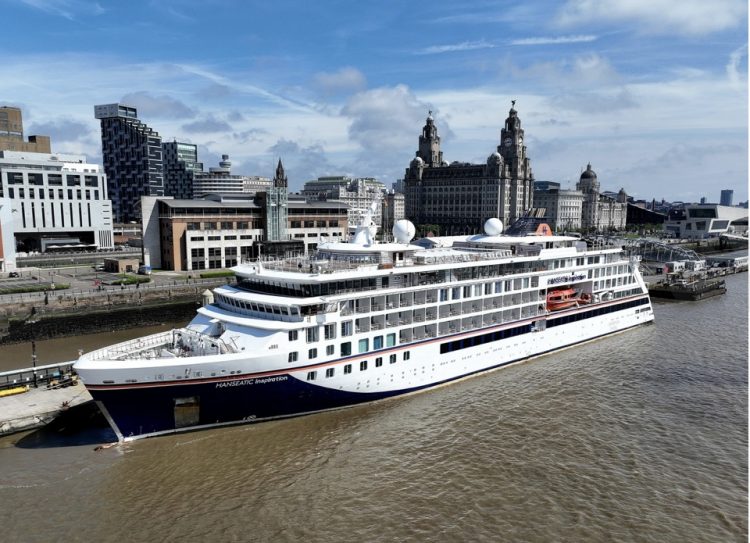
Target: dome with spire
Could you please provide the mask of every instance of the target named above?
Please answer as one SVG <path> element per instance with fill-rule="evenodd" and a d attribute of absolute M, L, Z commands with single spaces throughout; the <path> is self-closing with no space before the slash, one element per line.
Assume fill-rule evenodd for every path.
<path fill-rule="evenodd" d="M 597 176 L 595 172 L 591 169 L 591 164 L 589 163 L 586 170 L 581 174 L 580 179 L 582 180 L 587 179 L 596 180 Z"/>

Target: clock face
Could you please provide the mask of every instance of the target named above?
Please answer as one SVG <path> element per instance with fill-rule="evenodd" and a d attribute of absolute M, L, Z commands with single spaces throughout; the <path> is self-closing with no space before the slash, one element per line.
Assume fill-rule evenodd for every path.
<path fill-rule="evenodd" d="M 510 138 L 506 138 L 504 142 L 505 144 L 505 146 L 510 146 L 512 143 L 512 139 Z"/>

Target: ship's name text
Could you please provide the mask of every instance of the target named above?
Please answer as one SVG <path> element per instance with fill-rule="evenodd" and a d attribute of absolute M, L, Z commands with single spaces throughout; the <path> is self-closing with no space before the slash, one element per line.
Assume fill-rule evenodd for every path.
<path fill-rule="evenodd" d="M 565 283 L 582 280 L 586 278 L 586 274 L 572 274 L 574 275 L 569 275 L 556 277 L 551 279 L 548 279 L 547 283 L 551 285 Z"/>
<path fill-rule="evenodd" d="M 265 384 L 275 382 L 279 382 L 287 380 L 288 376 L 283 375 L 281 376 L 276 376 L 254 379 L 246 379 L 234 381 L 229 381 L 216 383 L 216 388 L 220 388 L 240 386 L 250 385 L 257 384 Z"/>

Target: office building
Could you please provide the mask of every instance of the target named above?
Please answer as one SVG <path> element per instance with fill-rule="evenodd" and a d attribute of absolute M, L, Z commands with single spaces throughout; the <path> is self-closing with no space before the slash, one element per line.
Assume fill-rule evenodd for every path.
<path fill-rule="evenodd" d="M 584 196 L 579 190 L 561 190 L 559 183 L 550 182 L 536 183 L 533 198 L 533 207 L 537 209 L 545 209 L 544 216 L 548 225 L 555 231 L 568 231 L 579 230 L 581 226 L 582 210 Z"/>
<path fill-rule="evenodd" d="M 21 109 L 8 106 L 2 106 L 0 109 L 0 151 L 6 150 L 10 151 L 44 153 L 51 153 L 49 136 L 43 136 L 35 135 L 29 136 L 28 141 L 24 141 L 24 134 L 22 114 Z"/>
<path fill-rule="evenodd" d="M 95 117 L 101 121 L 102 155 L 115 222 L 139 221 L 141 216 L 140 201 L 141 196 L 165 196 L 165 191 L 163 174 L 162 143 L 160 135 L 138 119 L 136 108 L 120 104 L 95 105 Z"/>
<path fill-rule="evenodd" d="M 264 255 L 268 240 L 266 225 L 273 222 L 268 217 L 267 198 L 251 194 L 231 193 L 206 195 L 203 199 L 181 200 L 151 197 L 143 199 L 144 219 L 144 240 L 151 255 L 152 266 L 175 271 L 192 271 L 232 267 L 244 259 L 255 258 Z M 300 248 L 299 253 L 314 251 L 318 244 L 324 241 L 347 240 L 347 207 L 341 203 L 320 201 L 308 202 L 296 200 L 287 202 L 287 240 L 277 240 Z"/>
<path fill-rule="evenodd" d="M 224 154 L 218 166 L 209 168 L 208 172 L 201 171 L 194 174 L 192 193 L 194 198 L 200 198 L 208 194 L 216 193 L 229 194 L 247 194 L 265 191 L 272 186 L 271 179 L 264 177 L 240 175 L 234 175 L 231 170 L 232 164 L 228 155 Z"/>
<path fill-rule="evenodd" d="M 721 190 L 720 199 L 720 206 L 733 206 L 733 190 L 729 189 L 725 189 Z"/>
<path fill-rule="evenodd" d="M 73 155 L 4 151 L 0 151 L 0 197 L 9 200 L 12 209 L 14 234 L 16 245 L 20 251 L 76 250 L 74 251 L 113 248 L 112 204 L 108 198 L 106 177 L 96 164 L 88 164 L 83 156 Z"/>
<path fill-rule="evenodd" d="M 501 141 L 496 150 L 488 158 L 486 164 L 473 164 L 455 161 L 449 164 L 443 160 L 438 131 L 430 111 L 420 136 L 418 149 L 404 175 L 406 216 L 415 223 L 438 225 L 445 235 L 479 232 L 488 218 L 495 217 L 510 225 L 533 206 L 533 175 L 524 140 L 524 131 L 516 110 L 512 107 L 501 131 Z"/>
<path fill-rule="evenodd" d="M 382 226 L 382 201 L 387 191 L 383 183 L 373 178 L 352 178 L 345 176 L 327 176 L 306 182 L 301 192 L 309 201 L 318 200 L 338 201 L 348 206 L 349 211 L 348 220 L 350 226 L 355 227 L 363 222 L 365 215 L 369 214 L 377 226 Z M 372 209 L 374 202 L 376 204 L 374 212 Z"/>
<path fill-rule="evenodd" d="M 166 196 L 171 196 L 178 199 L 189 199 L 193 197 L 193 189 L 195 174 L 203 172 L 203 164 L 198 161 L 197 145 L 176 141 L 162 143 L 163 172 L 164 180 L 164 192 Z"/>

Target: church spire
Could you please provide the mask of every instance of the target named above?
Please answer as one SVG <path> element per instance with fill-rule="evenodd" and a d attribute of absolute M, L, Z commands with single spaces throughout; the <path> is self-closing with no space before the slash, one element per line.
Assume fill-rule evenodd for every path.
<path fill-rule="evenodd" d="M 287 187 L 288 185 L 287 180 L 282 163 L 280 157 L 278 163 L 276 170 L 275 176 L 273 180 L 273 187 Z"/>

